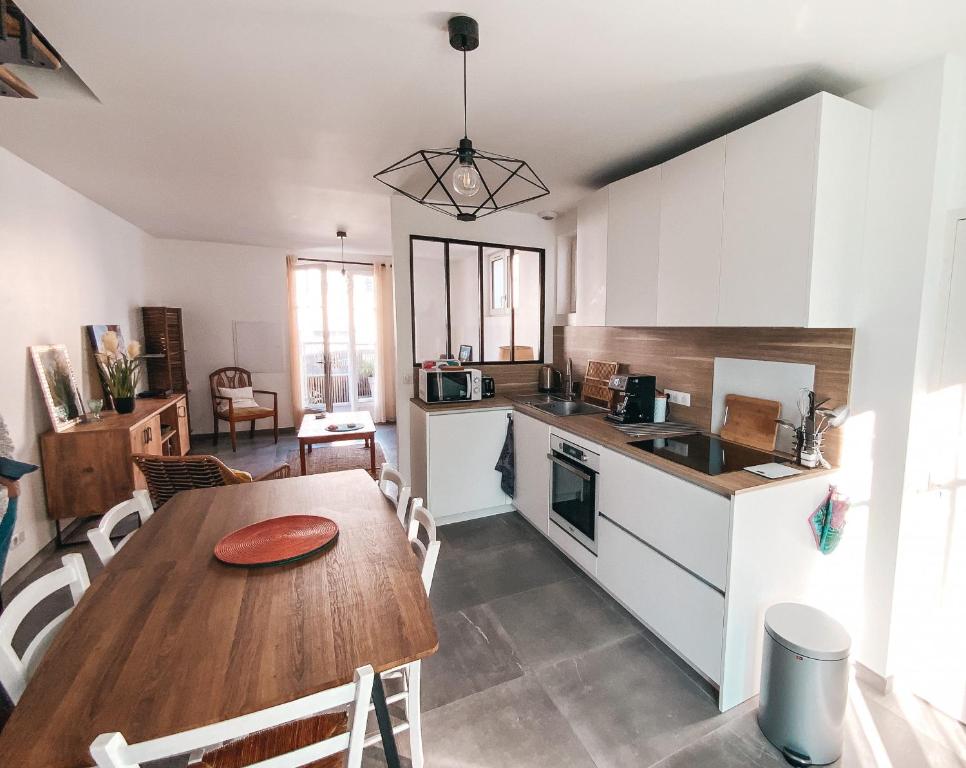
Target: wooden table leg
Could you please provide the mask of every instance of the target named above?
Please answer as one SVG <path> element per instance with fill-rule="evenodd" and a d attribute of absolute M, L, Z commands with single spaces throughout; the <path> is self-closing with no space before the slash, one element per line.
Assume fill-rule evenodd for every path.
<path fill-rule="evenodd" d="M 305 447 L 305 443 L 300 440 L 299 443 L 300 465 L 301 469 L 301 475 L 304 477 L 306 474 L 306 462 Z"/>
<path fill-rule="evenodd" d="M 373 478 L 376 478 L 377 474 L 376 465 L 376 458 L 375 441 L 374 436 L 369 438 L 368 439 L 370 454 L 370 473 Z"/>

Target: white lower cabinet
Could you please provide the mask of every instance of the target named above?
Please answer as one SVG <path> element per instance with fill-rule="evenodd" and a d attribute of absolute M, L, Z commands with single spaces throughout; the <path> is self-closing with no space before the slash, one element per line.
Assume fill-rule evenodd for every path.
<path fill-rule="evenodd" d="M 550 464 L 547 455 L 549 451 L 549 425 L 517 411 L 514 415 L 514 447 L 516 472 L 515 495 L 513 501 L 515 508 L 533 525 L 545 535 L 549 533 Z"/>
<path fill-rule="evenodd" d="M 591 552 L 555 523 L 550 523 L 549 528 L 549 539 L 573 562 L 593 577 L 597 577 L 597 556 Z"/>
<path fill-rule="evenodd" d="M 723 595 L 624 531 L 604 517 L 598 517 L 598 543 L 597 578 L 603 586 L 675 650 L 718 685 L 721 680 L 725 600 Z"/>
<path fill-rule="evenodd" d="M 601 452 L 600 493 L 599 509 L 604 515 L 721 590 L 726 588 L 731 512 L 731 500 L 613 451 L 604 448 Z"/>
<path fill-rule="evenodd" d="M 468 516 L 487 511 L 507 511 L 511 499 L 501 490 L 501 475 L 494 468 L 498 460 L 505 440 L 509 408 L 474 411 L 442 411 L 433 413 L 411 404 L 411 459 L 413 495 L 423 497 L 431 513 L 439 520 L 459 515 Z"/>

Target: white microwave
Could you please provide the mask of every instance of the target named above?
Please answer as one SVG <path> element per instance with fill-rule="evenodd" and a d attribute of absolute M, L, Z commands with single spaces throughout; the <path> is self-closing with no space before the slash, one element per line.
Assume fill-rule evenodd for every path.
<path fill-rule="evenodd" d="M 438 403 L 481 400 L 482 396 L 482 375 L 480 370 L 467 368 L 459 370 L 437 370 L 419 369 L 419 387 L 418 394 L 420 399 L 428 403 Z"/>

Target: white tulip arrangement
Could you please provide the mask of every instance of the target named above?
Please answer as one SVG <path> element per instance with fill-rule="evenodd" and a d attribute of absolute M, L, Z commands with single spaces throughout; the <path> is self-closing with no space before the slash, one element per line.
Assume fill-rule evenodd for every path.
<path fill-rule="evenodd" d="M 103 365 L 109 390 L 113 398 L 134 398 L 137 386 L 140 377 L 141 345 L 139 341 L 132 341 L 128 343 L 125 350 L 120 349 L 119 335 L 114 331 L 106 331 L 101 338 L 101 345 L 105 351 L 97 354 L 99 362 Z"/>

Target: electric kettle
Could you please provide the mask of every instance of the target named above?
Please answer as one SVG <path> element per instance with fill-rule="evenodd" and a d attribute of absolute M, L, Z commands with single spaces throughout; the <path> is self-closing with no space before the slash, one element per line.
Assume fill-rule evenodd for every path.
<path fill-rule="evenodd" d="M 540 370 L 538 388 L 540 392 L 549 392 L 560 388 L 561 377 L 559 372 L 554 369 L 551 365 L 543 365 Z"/>

